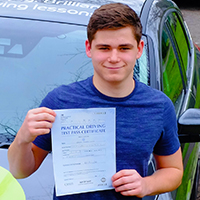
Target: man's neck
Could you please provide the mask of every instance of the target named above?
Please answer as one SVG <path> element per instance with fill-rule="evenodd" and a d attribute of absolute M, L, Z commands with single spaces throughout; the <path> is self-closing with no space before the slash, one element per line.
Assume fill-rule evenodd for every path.
<path fill-rule="evenodd" d="M 110 82 L 100 81 L 96 81 L 94 77 L 93 78 L 93 83 L 97 90 L 101 92 L 103 94 L 110 97 L 120 98 L 128 96 L 130 94 L 131 94 L 135 87 L 135 82 L 133 78 L 125 83 Z"/>

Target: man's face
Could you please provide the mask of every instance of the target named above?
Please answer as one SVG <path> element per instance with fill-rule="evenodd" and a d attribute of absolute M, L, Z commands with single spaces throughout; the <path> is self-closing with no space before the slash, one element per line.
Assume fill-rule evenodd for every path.
<path fill-rule="evenodd" d="M 140 41 L 139 46 L 135 39 L 131 27 L 127 27 L 114 30 L 101 30 L 97 31 L 93 40 L 91 44 L 90 44 L 87 39 L 86 44 L 86 53 L 88 57 L 92 58 L 92 61 L 94 69 L 94 79 L 93 79 L 96 83 L 104 81 L 114 84 L 123 83 L 130 83 L 133 78 L 133 69 L 135 65 L 136 60 L 141 56 L 143 48 L 143 41 Z"/>

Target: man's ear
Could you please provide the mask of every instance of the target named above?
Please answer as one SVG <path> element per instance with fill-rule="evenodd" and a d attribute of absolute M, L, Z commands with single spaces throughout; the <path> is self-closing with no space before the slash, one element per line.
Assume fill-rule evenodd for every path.
<path fill-rule="evenodd" d="M 137 57 L 138 60 L 141 56 L 143 52 L 144 45 L 144 41 L 142 40 L 140 40 L 140 41 L 137 48 L 138 48 Z"/>
<path fill-rule="evenodd" d="M 91 46 L 88 40 L 88 38 L 85 42 L 86 54 L 90 59 L 91 57 Z"/>

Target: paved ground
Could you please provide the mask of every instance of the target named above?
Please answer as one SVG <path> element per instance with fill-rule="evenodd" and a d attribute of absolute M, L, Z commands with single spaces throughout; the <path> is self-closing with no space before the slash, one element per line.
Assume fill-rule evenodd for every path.
<path fill-rule="evenodd" d="M 199 8 L 189 7 L 191 8 L 187 8 L 183 7 L 185 8 L 181 8 L 181 10 L 183 14 L 183 16 L 188 26 L 192 37 L 194 42 L 199 46 L 200 46 L 200 6 Z"/>

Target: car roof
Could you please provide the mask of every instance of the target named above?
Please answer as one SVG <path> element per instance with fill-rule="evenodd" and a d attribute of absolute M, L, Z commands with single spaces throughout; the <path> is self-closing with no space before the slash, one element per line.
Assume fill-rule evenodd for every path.
<path fill-rule="evenodd" d="M 125 0 L 81 0 L 77 1 L 69 0 L 0 0 L 0 17 L 15 18 L 30 19 L 34 20 L 49 21 L 63 23 L 69 23 L 74 24 L 87 25 L 90 17 L 94 10 L 106 3 L 119 2 L 127 4 L 135 10 L 138 15 L 140 14 L 143 5 L 146 0 L 129 0 L 131 1 Z"/>

